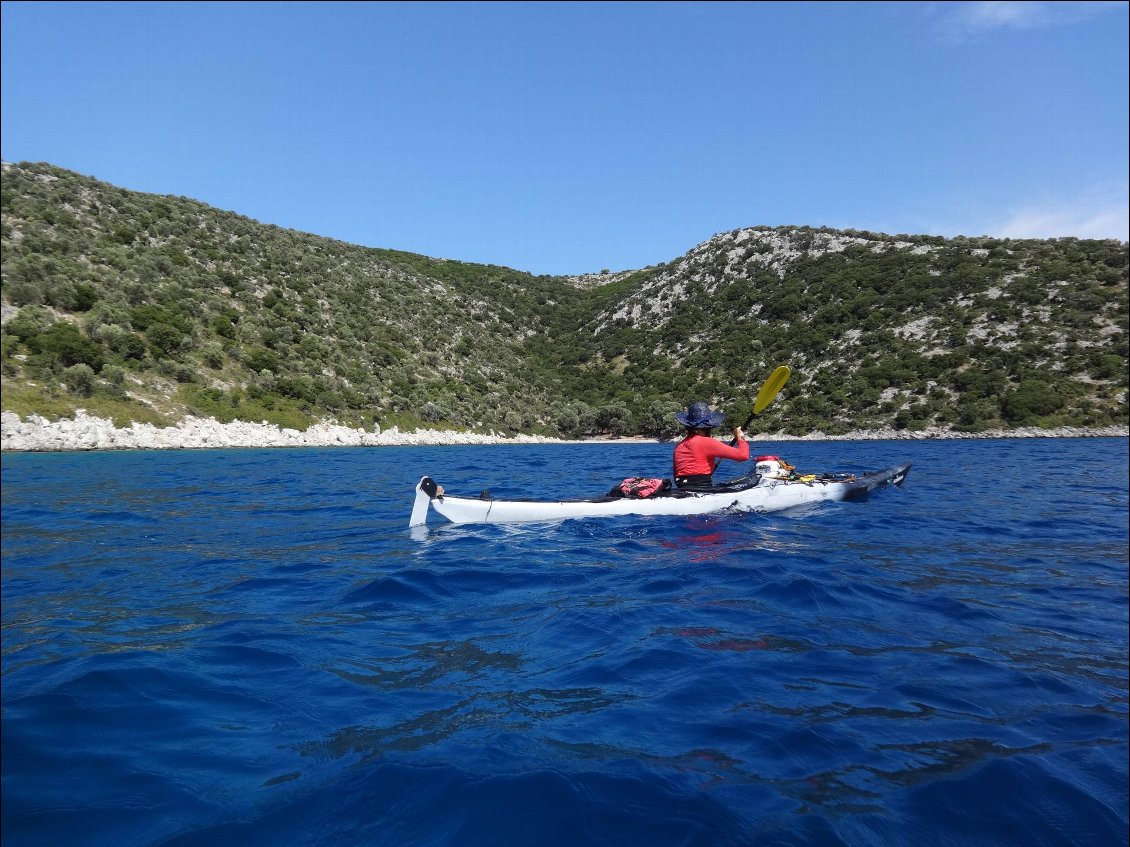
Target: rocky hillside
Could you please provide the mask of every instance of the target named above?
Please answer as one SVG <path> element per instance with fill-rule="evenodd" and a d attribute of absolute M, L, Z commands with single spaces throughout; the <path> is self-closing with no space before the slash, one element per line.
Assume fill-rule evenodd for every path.
<path fill-rule="evenodd" d="M 943 427 L 967 431 L 1014 427 L 1104 426 L 1127 423 L 1127 245 L 1116 241 L 957 239 L 804 228 L 751 228 L 720 234 L 675 260 L 647 269 L 564 278 L 357 246 L 267 225 L 184 198 L 133 193 L 44 164 L 4 164 L 2 189 L 3 409 L 67 417 L 78 407 L 122 422 L 172 423 L 188 414 L 273 423 L 301 429 L 323 418 L 353 425 L 439 426 L 503 432 L 672 434 L 671 411 L 700 396 L 743 419 L 760 381 L 780 362 L 792 365 L 795 377 L 760 422 L 762 429 L 789 431 Z"/>
<path fill-rule="evenodd" d="M 1025 425 L 1100 425 L 1126 422 L 1127 352 L 1127 244 L 1112 241 L 959 239 L 793 228 L 752 228 L 717 235 L 679 259 L 593 291 L 579 312 L 558 327 L 557 357 L 573 366 L 569 394 L 599 396 L 599 382 L 615 371 L 627 391 L 686 396 L 697 390 L 715 398 L 731 399 L 735 387 L 778 362 L 788 362 L 797 373 L 782 419 L 797 429 L 847 426 L 948 427 L 968 430 Z"/>

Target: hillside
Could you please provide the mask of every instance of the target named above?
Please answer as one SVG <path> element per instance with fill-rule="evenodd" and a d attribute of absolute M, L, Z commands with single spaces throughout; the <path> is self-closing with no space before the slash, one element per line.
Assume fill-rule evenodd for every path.
<path fill-rule="evenodd" d="M 77 407 L 124 422 L 171 423 L 190 413 L 226 420 L 267 421 L 301 429 L 322 418 L 360 426 L 427 426 L 572 435 L 595 431 L 671 435 L 671 411 L 700 396 L 743 418 L 760 381 L 780 362 L 793 366 L 794 379 L 759 424 L 789 432 L 938 426 L 966 431 L 1014 427 L 1102 426 L 1127 423 L 1127 245 L 1118 241 L 958 239 L 791 227 L 746 229 L 720 234 L 667 264 L 635 271 L 566 279 L 358 246 L 259 223 L 185 198 L 135 193 L 44 164 L 4 164 L 2 190 L 3 410 L 69 417 Z"/>

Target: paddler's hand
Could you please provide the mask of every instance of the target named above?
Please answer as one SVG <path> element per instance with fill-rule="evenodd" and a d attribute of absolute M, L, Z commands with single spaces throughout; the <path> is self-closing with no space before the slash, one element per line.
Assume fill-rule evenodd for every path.
<path fill-rule="evenodd" d="M 740 427 L 735 427 L 732 432 L 734 437 L 735 444 L 743 439 L 745 435 L 744 430 Z"/>

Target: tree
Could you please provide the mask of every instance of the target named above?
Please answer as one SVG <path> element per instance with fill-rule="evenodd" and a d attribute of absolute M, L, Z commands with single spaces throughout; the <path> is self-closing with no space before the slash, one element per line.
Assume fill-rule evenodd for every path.
<path fill-rule="evenodd" d="M 622 436 L 630 433 L 633 421 L 631 411 L 625 406 L 618 404 L 613 404 L 600 407 L 597 411 L 597 428 L 614 436 Z"/>
<path fill-rule="evenodd" d="M 103 350 L 101 346 L 83 336 L 74 325 L 67 323 L 55 323 L 50 328 L 27 340 L 28 346 L 42 362 L 58 364 L 65 368 L 82 363 L 93 369 L 101 369 L 103 362 Z"/>
<path fill-rule="evenodd" d="M 153 322 L 145 331 L 145 335 L 155 359 L 167 358 L 179 351 L 184 343 L 185 337 L 183 333 L 175 327 L 169 324 L 161 322 Z"/>
<path fill-rule="evenodd" d="M 1008 422 L 1015 425 L 1023 425 L 1034 422 L 1039 417 L 1051 414 L 1063 407 L 1064 399 L 1061 394 L 1055 391 L 1045 382 L 1038 380 L 1023 380 L 1015 390 L 1005 395 L 1001 403 L 1002 416 Z"/>
<path fill-rule="evenodd" d="M 677 435 L 682 428 L 673 415 L 681 409 L 678 403 L 672 401 L 652 400 L 637 417 L 637 424 L 640 433 L 660 439 L 668 439 Z"/>
<path fill-rule="evenodd" d="M 80 363 L 64 369 L 62 374 L 63 382 L 72 393 L 84 397 L 92 396 L 94 389 L 94 371 L 90 366 L 84 363 Z"/>
<path fill-rule="evenodd" d="M 45 331 L 54 321 L 52 314 L 40 306 L 29 306 L 20 310 L 18 314 L 10 321 L 4 325 L 4 332 L 16 337 L 25 342 L 31 338 Z"/>

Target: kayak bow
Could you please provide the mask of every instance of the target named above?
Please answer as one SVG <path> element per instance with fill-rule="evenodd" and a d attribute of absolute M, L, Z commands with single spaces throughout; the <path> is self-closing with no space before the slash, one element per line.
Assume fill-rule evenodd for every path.
<path fill-rule="evenodd" d="M 603 496 L 594 498 L 549 501 L 492 499 L 485 493 L 481 498 L 449 495 L 431 477 L 423 476 L 417 486 L 409 526 L 424 525 L 430 509 L 453 523 L 506 523 L 556 521 L 567 519 L 632 515 L 691 515 L 724 512 L 750 512 L 767 513 L 825 501 L 862 500 L 877 488 L 901 484 L 911 465 L 907 463 L 880 471 L 861 475 L 845 474 L 808 475 L 797 479 L 778 479 L 753 475 L 704 491 L 671 490 L 645 498 Z"/>

